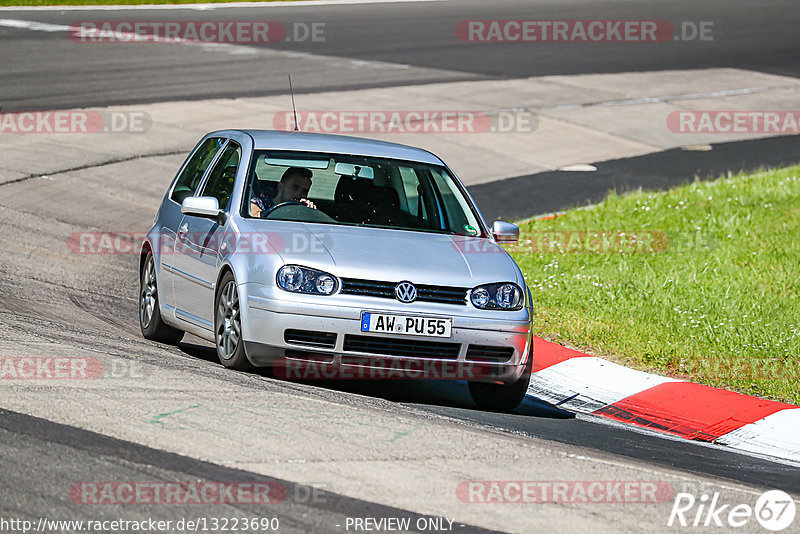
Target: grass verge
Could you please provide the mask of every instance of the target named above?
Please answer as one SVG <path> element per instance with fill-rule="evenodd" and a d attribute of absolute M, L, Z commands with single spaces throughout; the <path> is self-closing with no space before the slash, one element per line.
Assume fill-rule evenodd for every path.
<path fill-rule="evenodd" d="M 610 197 L 590 209 L 571 210 L 553 219 L 522 223 L 520 244 L 508 248 L 525 274 L 534 301 L 534 330 L 542 337 L 582 349 L 630 367 L 800 405 L 800 165 L 787 168 L 694 183 L 663 192 L 642 192 Z"/>

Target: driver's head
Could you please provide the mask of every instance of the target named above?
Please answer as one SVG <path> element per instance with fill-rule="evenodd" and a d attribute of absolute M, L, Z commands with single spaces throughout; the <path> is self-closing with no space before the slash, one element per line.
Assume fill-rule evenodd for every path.
<path fill-rule="evenodd" d="M 278 192 L 274 200 L 276 204 L 280 202 L 297 201 L 306 198 L 312 184 L 312 171 L 306 168 L 292 167 L 285 171 L 277 188 Z"/>

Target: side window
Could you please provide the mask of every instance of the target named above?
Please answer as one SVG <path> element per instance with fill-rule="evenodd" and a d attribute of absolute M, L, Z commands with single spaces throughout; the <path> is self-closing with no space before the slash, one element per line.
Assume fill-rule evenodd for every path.
<path fill-rule="evenodd" d="M 207 181 L 200 196 L 209 196 L 217 198 L 220 209 L 226 210 L 230 200 L 239 163 L 241 159 L 241 146 L 231 141 L 226 147 L 210 173 Z"/>
<path fill-rule="evenodd" d="M 199 147 L 191 157 L 178 179 L 171 195 L 171 199 L 180 204 L 186 198 L 192 195 L 199 184 L 207 168 L 219 149 L 224 143 L 224 139 L 220 138 L 209 138 Z"/>

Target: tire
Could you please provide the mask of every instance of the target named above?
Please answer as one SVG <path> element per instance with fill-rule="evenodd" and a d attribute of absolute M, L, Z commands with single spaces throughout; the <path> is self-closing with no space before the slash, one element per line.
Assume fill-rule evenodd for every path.
<path fill-rule="evenodd" d="M 227 368 L 243 371 L 254 369 L 247 357 L 244 348 L 244 343 L 242 338 L 240 306 L 237 286 L 233 275 L 229 270 L 221 279 L 215 296 L 214 311 L 214 334 L 216 350 L 220 363 Z"/>
<path fill-rule="evenodd" d="M 184 335 L 183 331 L 170 326 L 163 322 L 160 313 L 157 282 L 154 259 L 152 252 L 148 251 L 140 276 L 139 322 L 142 335 L 147 339 L 163 343 L 176 345 L 181 341 Z"/>
<path fill-rule="evenodd" d="M 510 412 L 522 402 L 527 392 L 530 381 L 533 358 L 532 344 L 529 352 L 526 364 L 522 376 L 515 382 L 511 384 L 497 384 L 473 382 L 469 382 L 469 390 L 472 398 L 475 403 L 481 410 L 497 412 Z"/>

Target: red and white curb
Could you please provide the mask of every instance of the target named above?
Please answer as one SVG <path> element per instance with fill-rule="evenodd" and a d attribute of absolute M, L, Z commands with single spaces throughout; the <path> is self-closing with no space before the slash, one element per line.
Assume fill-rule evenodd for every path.
<path fill-rule="evenodd" d="M 762 399 L 725 390 L 633 370 L 535 337 L 533 372 L 528 394 L 565 409 L 600 416 L 693 440 L 717 443 L 741 450 L 800 462 L 800 406 Z"/>

